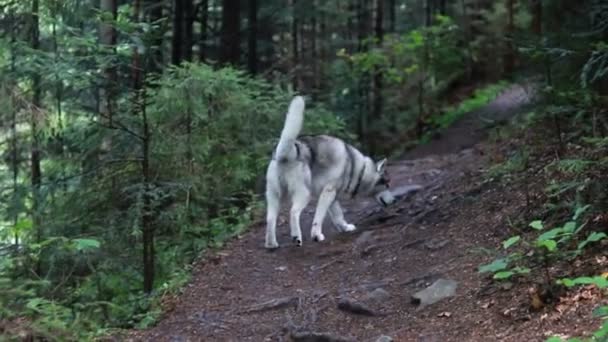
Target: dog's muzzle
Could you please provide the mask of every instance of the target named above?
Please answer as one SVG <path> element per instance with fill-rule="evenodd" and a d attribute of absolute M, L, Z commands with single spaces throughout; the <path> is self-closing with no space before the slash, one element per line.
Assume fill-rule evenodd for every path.
<path fill-rule="evenodd" d="M 389 191 L 388 189 L 381 192 L 376 196 L 376 200 L 381 204 L 386 207 L 394 203 L 395 202 L 395 198 L 390 190 Z"/>

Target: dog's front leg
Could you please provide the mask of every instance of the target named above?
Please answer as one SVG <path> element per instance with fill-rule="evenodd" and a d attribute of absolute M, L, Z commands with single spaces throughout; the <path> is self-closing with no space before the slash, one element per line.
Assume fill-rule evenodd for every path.
<path fill-rule="evenodd" d="M 329 210 L 330 217 L 334 225 L 339 232 L 350 232 L 356 230 L 356 225 L 350 224 L 345 220 L 343 212 L 339 203 L 336 199 L 330 207 Z"/>
<path fill-rule="evenodd" d="M 336 197 L 336 188 L 332 185 L 327 185 L 322 191 L 318 201 L 317 206 L 312 225 L 311 232 L 311 236 L 314 241 L 323 241 L 325 238 L 322 232 L 322 225 L 325 217 L 329 208 L 334 201 Z"/>

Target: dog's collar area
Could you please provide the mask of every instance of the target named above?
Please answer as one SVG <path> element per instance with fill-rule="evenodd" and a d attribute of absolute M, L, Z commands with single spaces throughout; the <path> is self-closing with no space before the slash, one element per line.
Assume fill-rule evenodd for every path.
<path fill-rule="evenodd" d="M 365 172 L 366 167 L 365 163 L 358 177 L 358 179 L 352 194 L 351 198 L 354 198 L 357 194 L 362 181 L 363 176 Z"/>

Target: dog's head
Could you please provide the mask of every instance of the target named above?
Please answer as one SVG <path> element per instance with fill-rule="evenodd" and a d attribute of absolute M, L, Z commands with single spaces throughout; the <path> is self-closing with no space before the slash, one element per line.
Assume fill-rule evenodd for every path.
<path fill-rule="evenodd" d="M 371 193 L 378 202 L 384 206 L 389 206 L 395 202 L 395 198 L 390 190 L 390 179 L 385 167 L 386 163 L 386 158 L 380 161 L 375 163 L 375 174 L 373 180 L 373 185 Z"/>

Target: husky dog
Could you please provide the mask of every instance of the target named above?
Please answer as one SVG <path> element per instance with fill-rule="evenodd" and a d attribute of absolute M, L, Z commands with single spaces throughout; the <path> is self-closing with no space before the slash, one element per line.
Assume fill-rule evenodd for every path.
<path fill-rule="evenodd" d="M 311 195 L 318 196 L 317 206 L 312 225 L 311 236 L 314 241 L 323 241 L 322 224 L 327 213 L 338 231 L 346 232 L 356 230 L 355 225 L 346 222 L 338 198 L 347 197 L 353 198 L 359 194 L 373 195 L 380 204 L 387 206 L 396 201 L 389 189 L 389 181 L 385 171 L 386 158 L 376 163 L 352 146 L 337 138 L 325 135 L 313 136 L 298 136 L 302 128 L 305 103 L 303 97 L 297 95 L 290 104 L 280 139 L 266 173 L 267 225 L 265 243 L 265 247 L 269 249 L 277 248 L 276 225 L 282 195 L 287 194 L 291 200 L 290 221 L 291 237 L 298 247 L 302 245 L 302 234 L 300 226 L 300 215 L 311 199 Z"/>

